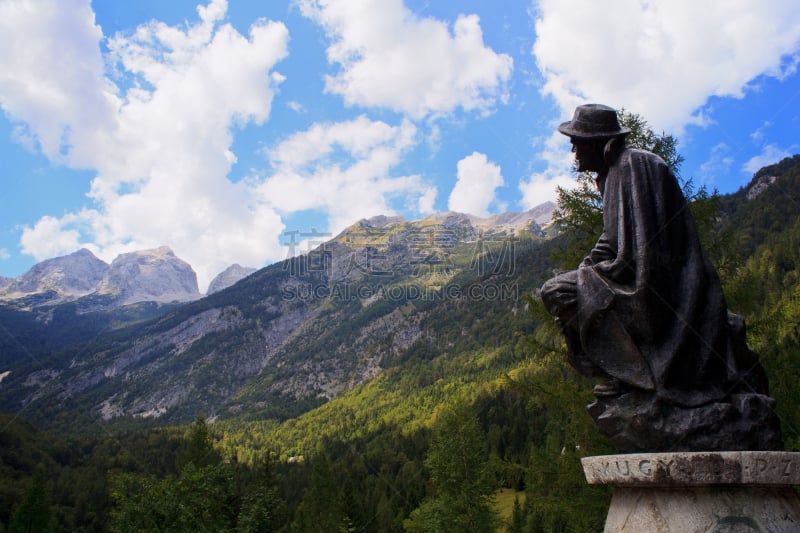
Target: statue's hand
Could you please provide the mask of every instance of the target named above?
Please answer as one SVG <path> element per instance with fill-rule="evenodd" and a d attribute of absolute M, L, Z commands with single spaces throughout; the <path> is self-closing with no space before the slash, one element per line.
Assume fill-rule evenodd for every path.
<path fill-rule="evenodd" d="M 557 317 L 562 318 L 566 315 L 572 315 L 577 305 L 577 283 L 574 271 L 565 274 L 559 275 L 545 282 L 541 289 L 540 295 L 549 312 Z"/>

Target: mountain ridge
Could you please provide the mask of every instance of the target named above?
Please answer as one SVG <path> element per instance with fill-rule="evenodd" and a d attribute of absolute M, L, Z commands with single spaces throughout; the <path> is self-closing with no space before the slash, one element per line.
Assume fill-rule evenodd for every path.
<path fill-rule="evenodd" d="M 162 303 L 191 301 L 200 297 L 195 273 L 189 264 L 177 258 L 169 247 L 163 247 L 121 254 L 109 265 L 84 248 L 65 256 L 48 259 L 36 264 L 24 274 L 0 286 L 0 300 L 18 302 L 24 306 L 37 307 L 60 304 L 86 298 L 105 308 L 118 307 L 147 301 Z"/>
<path fill-rule="evenodd" d="M 563 241 L 549 237 L 529 211 L 525 214 L 500 214 L 484 226 L 467 215 L 446 212 L 411 223 L 391 216 L 364 219 L 305 254 L 262 268 L 223 290 L 150 316 L 146 321 L 85 337 L 41 356 L 35 368 L 22 359 L 0 359 L 0 372 L 5 374 L 0 391 L 0 410 L 14 412 L 24 407 L 37 424 L 63 430 L 100 424 L 114 428 L 185 423 L 201 412 L 210 418 L 289 419 L 353 390 L 390 370 L 453 356 L 469 359 L 468 355 L 490 345 L 500 345 L 533 327 L 524 299 L 551 274 L 550 252 Z M 773 186 L 745 205 L 744 194 L 731 206 L 731 216 L 774 202 Z M 421 377 L 425 383 L 436 376 Z"/>

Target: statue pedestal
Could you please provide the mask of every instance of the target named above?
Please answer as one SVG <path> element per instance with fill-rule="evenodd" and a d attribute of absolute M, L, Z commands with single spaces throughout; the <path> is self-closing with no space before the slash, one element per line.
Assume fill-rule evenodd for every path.
<path fill-rule="evenodd" d="M 800 498 L 791 486 L 800 484 L 800 453 L 767 451 L 743 451 L 739 452 L 689 452 L 628 454 L 588 457 L 581 459 L 588 484 L 611 484 L 614 489 L 604 531 L 617 533 L 764 532 L 800 532 Z"/>

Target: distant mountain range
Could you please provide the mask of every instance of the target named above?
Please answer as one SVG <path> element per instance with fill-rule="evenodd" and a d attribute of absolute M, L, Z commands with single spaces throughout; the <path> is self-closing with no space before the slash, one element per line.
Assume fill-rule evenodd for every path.
<path fill-rule="evenodd" d="M 0 372 L 0 411 L 14 411 L 33 404 L 47 407 L 28 410 L 32 418 L 49 425 L 87 424 L 92 421 L 177 422 L 191 419 L 198 413 L 229 417 L 245 411 L 283 417 L 304 411 L 378 375 L 384 366 L 427 339 L 426 317 L 437 315 L 442 298 L 460 302 L 474 299 L 509 309 L 519 305 L 518 273 L 513 272 L 516 253 L 546 239 L 541 225 L 550 219 L 553 203 L 522 213 L 509 213 L 485 219 L 457 213 L 446 213 L 408 222 L 398 217 L 376 217 L 358 222 L 313 251 L 254 272 L 234 265 L 212 281 L 208 295 L 201 299 L 193 270 L 166 248 L 121 255 L 109 266 L 86 250 L 40 263 L 5 287 L 6 306 L 0 306 Z M 504 277 L 485 294 L 478 279 L 483 276 Z"/>
<path fill-rule="evenodd" d="M 478 365 L 472 355 L 489 348 L 496 354 L 520 351 L 501 349 L 534 329 L 524 298 L 552 274 L 551 251 L 563 243 L 548 226 L 555 205 L 550 203 L 523 213 L 504 213 L 486 219 L 458 213 L 440 213 L 413 222 L 385 215 L 361 220 L 305 255 L 293 257 L 253 272 L 236 264 L 214 279 L 205 298 L 199 294 L 193 270 L 166 248 L 127 254 L 107 265 L 85 250 L 40 263 L 15 280 L 0 281 L 0 412 L 24 412 L 26 418 L 41 426 L 70 431 L 102 425 L 118 428 L 184 423 L 201 413 L 210 418 L 289 419 L 388 374 L 424 387 L 437 383 L 437 374 L 420 373 L 420 361 L 452 359 Z M 719 199 L 723 213 L 738 230 L 750 218 L 735 218 L 776 203 L 773 193 L 783 174 L 800 168 L 800 155 L 757 172 L 751 187 Z M 755 185 L 761 194 L 746 196 Z M 464 376 L 478 371 L 465 367 Z"/>
<path fill-rule="evenodd" d="M 86 296 L 105 297 L 100 300 L 92 298 L 95 307 L 112 308 L 142 302 L 173 303 L 193 301 L 203 296 L 198 289 L 196 275 L 190 265 L 177 257 L 167 246 L 154 249 L 121 254 L 110 265 L 99 259 L 87 249 L 82 249 L 66 256 L 49 259 L 41 262 L 16 279 L 0 278 L 0 300 L 13 300 L 24 306 L 52 305 L 76 300 Z M 462 240 L 475 240 L 482 232 L 513 231 L 532 231 L 543 235 L 540 225 L 548 223 L 555 207 L 551 201 L 525 212 L 503 213 L 486 219 L 458 213 L 447 213 L 432 215 L 418 223 L 439 222 L 449 229 L 458 227 Z M 230 286 L 257 270 L 235 264 L 218 274 L 209 285 L 207 293 L 212 294 Z M 406 222 L 400 217 L 378 216 L 362 223 L 371 227 L 390 228 Z"/>
<path fill-rule="evenodd" d="M 164 303 L 190 301 L 201 297 L 197 285 L 196 275 L 190 265 L 176 257 L 167 246 L 153 249 L 119 255 L 110 265 L 99 259 L 86 249 L 79 250 L 69 255 L 46 260 L 34 265 L 29 271 L 17 278 L 6 282 L 0 289 L 0 299 L 18 301 L 23 305 L 37 306 L 58 304 L 93 295 L 106 297 L 105 307 L 117 307 L 145 301 Z"/>
<path fill-rule="evenodd" d="M 184 423 L 201 413 L 209 417 L 291 418 L 372 380 L 391 368 L 400 370 L 417 360 L 469 353 L 487 342 L 503 344 L 532 326 L 523 298 L 551 275 L 550 251 L 561 244 L 547 229 L 556 205 L 548 203 L 523 213 L 504 213 L 486 219 L 449 211 L 414 221 L 385 216 L 361 220 L 306 254 L 255 271 L 234 265 L 215 278 L 204 298 L 198 292 L 194 271 L 166 248 L 121 255 L 109 266 L 85 250 L 37 264 L 28 273 L 0 285 L 0 357 L 0 412 L 24 411 L 29 419 L 44 426 L 65 429 L 103 424 L 124 427 Z M 747 190 L 722 198 L 722 209 L 731 217 L 745 203 L 751 211 L 770 201 L 770 191 L 782 172 L 799 164 L 793 160 L 757 172 L 751 187 L 761 191 L 747 199 Z"/>

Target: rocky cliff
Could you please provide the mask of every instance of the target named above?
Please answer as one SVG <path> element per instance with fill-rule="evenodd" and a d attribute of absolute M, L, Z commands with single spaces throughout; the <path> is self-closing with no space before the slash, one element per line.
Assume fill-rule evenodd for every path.
<path fill-rule="evenodd" d="M 213 294 L 227 288 L 258 270 L 254 268 L 244 267 L 238 264 L 233 264 L 215 277 L 210 283 L 207 290 L 207 295 Z"/>
<path fill-rule="evenodd" d="M 170 248 L 163 246 L 155 249 L 134 252 L 119 255 L 112 263 L 97 286 L 97 293 L 115 295 L 119 305 L 126 305 L 138 302 L 149 301 L 165 303 L 190 301 L 202 297 L 198 290 L 196 274 L 189 264 L 176 257 Z"/>
<path fill-rule="evenodd" d="M 88 249 L 82 249 L 66 256 L 49 259 L 36 264 L 27 272 L 9 283 L 0 297 L 7 299 L 16 299 L 36 295 L 41 295 L 43 301 L 57 302 L 74 299 L 94 292 L 110 266 L 96 257 Z"/>
<path fill-rule="evenodd" d="M 66 256 L 49 259 L 36 264 L 26 273 L 15 279 L 4 278 L 0 285 L 0 300 L 15 300 L 24 307 L 50 306 L 81 299 L 89 298 L 88 308 L 110 308 L 146 301 L 163 303 L 191 301 L 201 296 L 198 290 L 196 276 L 190 265 L 176 257 L 167 246 L 154 249 L 120 255 L 109 265 L 95 256 L 88 250 L 82 249 Z"/>

